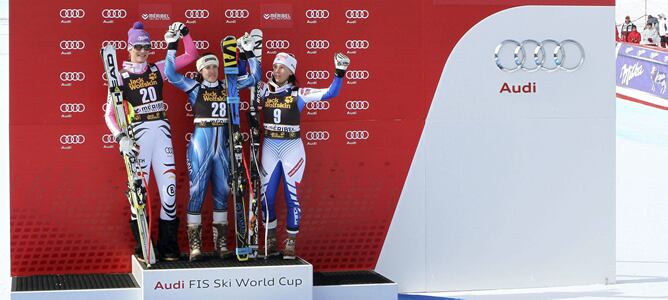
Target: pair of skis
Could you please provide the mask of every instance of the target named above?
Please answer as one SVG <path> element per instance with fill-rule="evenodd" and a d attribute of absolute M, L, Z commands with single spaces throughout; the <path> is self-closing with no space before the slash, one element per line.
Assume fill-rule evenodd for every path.
<path fill-rule="evenodd" d="M 150 229 L 146 212 L 147 199 L 146 184 L 141 167 L 135 155 L 123 155 L 128 177 L 128 198 L 132 206 L 135 208 L 142 252 L 148 268 L 156 262 L 155 254 L 150 237 Z M 101 54 L 107 78 L 108 89 L 109 88 L 107 105 L 113 105 L 117 123 L 122 133 L 135 141 L 134 131 L 128 127 L 129 117 L 133 112 L 127 113 L 124 106 L 121 87 L 122 81 L 118 76 L 120 75 L 116 58 L 116 51 L 113 45 L 108 45 L 101 49 Z"/>
<path fill-rule="evenodd" d="M 247 167 L 243 155 L 242 146 L 243 140 L 240 128 L 239 104 L 240 100 L 237 85 L 238 68 L 237 63 L 237 42 L 235 36 L 226 36 L 221 43 L 225 80 L 227 84 L 228 120 L 228 147 L 230 155 L 230 190 L 232 194 L 234 205 L 235 224 L 236 252 L 237 260 L 242 261 L 257 257 L 258 249 L 258 219 L 260 182 L 259 171 L 259 125 L 257 109 L 258 105 L 258 85 L 251 87 L 251 102 L 249 115 L 250 131 L 250 168 Z M 262 32 L 255 28 L 250 34 L 254 41 L 254 56 L 260 59 L 262 46 Z M 249 211 L 247 220 L 245 211 L 244 192 L 248 187 L 249 193 Z M 250 183 L 246 179 L 248 175 Z"/>

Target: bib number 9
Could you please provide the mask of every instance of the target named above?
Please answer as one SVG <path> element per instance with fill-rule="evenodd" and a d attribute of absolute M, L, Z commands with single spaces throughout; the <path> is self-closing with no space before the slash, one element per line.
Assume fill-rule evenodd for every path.
<path fill-rule="evenodd" d="M 273 115 L 274 117 L 274 123 L 276 124 L 280 124 L 281 122 L 281 110 L 279 109 L 274 109 Z"/>

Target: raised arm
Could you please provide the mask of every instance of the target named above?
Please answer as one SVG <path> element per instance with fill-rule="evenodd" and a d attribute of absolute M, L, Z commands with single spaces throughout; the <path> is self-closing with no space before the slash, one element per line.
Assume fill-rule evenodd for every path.
<path fill-rule="evenodd" d="M 179 33 L 182 38 L 184 44 L 185 52 L 177 57 L 176 56 L 174 63 L 176 71 L 182 68 L 196 60 L 198 56 L 198 53 L 194 41 L 193 41 L 188 29 L 183 23 L 179 22 L 175 22 L 170 26 L 168 31 Z M 160 71 L 162 76 L 166 81 L 167 77 L 164 71 L 165 65 L 165 61 L 163 60 L 156 63 L 156 65 Z M 173 46 L 175 51 L 177 49 Z M 168 44 L 168 50 L 170 48 Z"/>

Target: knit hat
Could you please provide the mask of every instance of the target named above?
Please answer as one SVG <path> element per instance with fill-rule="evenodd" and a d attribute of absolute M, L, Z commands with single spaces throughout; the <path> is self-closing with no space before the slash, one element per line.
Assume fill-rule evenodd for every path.
<path fill-rule="evenodd" d="M 199 58 L 196 62 L 196 67 L 198 72 L 210 65 L 214 65 L 217 67 L 219 66 L 219 62 L 216 56 L 212 54 L 208 54 Z"/>
<path fill-rule="evenodd" d="M 139 45 L 150 45 L 150 37 L 148 33 L 144 29 L 143 25 L 140 21 L 136 21 L 133 26 L 128 32 L 128 46 Z"/>
<path fill-rule="evenodd" d="M 287 53 L 281 52 L 277 54 L 273 62 L 274 66 L 276 64 L 281 64 L 287 67 L 294 74 L 296 70 L 297 62 L 296 58 L 292 55 Z"/>

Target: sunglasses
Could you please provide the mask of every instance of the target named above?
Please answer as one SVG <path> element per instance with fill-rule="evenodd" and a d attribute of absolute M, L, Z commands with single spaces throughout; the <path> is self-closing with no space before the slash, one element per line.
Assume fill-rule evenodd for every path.
<path fill-rule="evenodd" d="M 148 45 L 133 45 L 133 48 L 138 51 L 142 50 L 142 49 L 147 51 L 151 50 L 151 48 L 150 44 L 146 44 Z"/>

